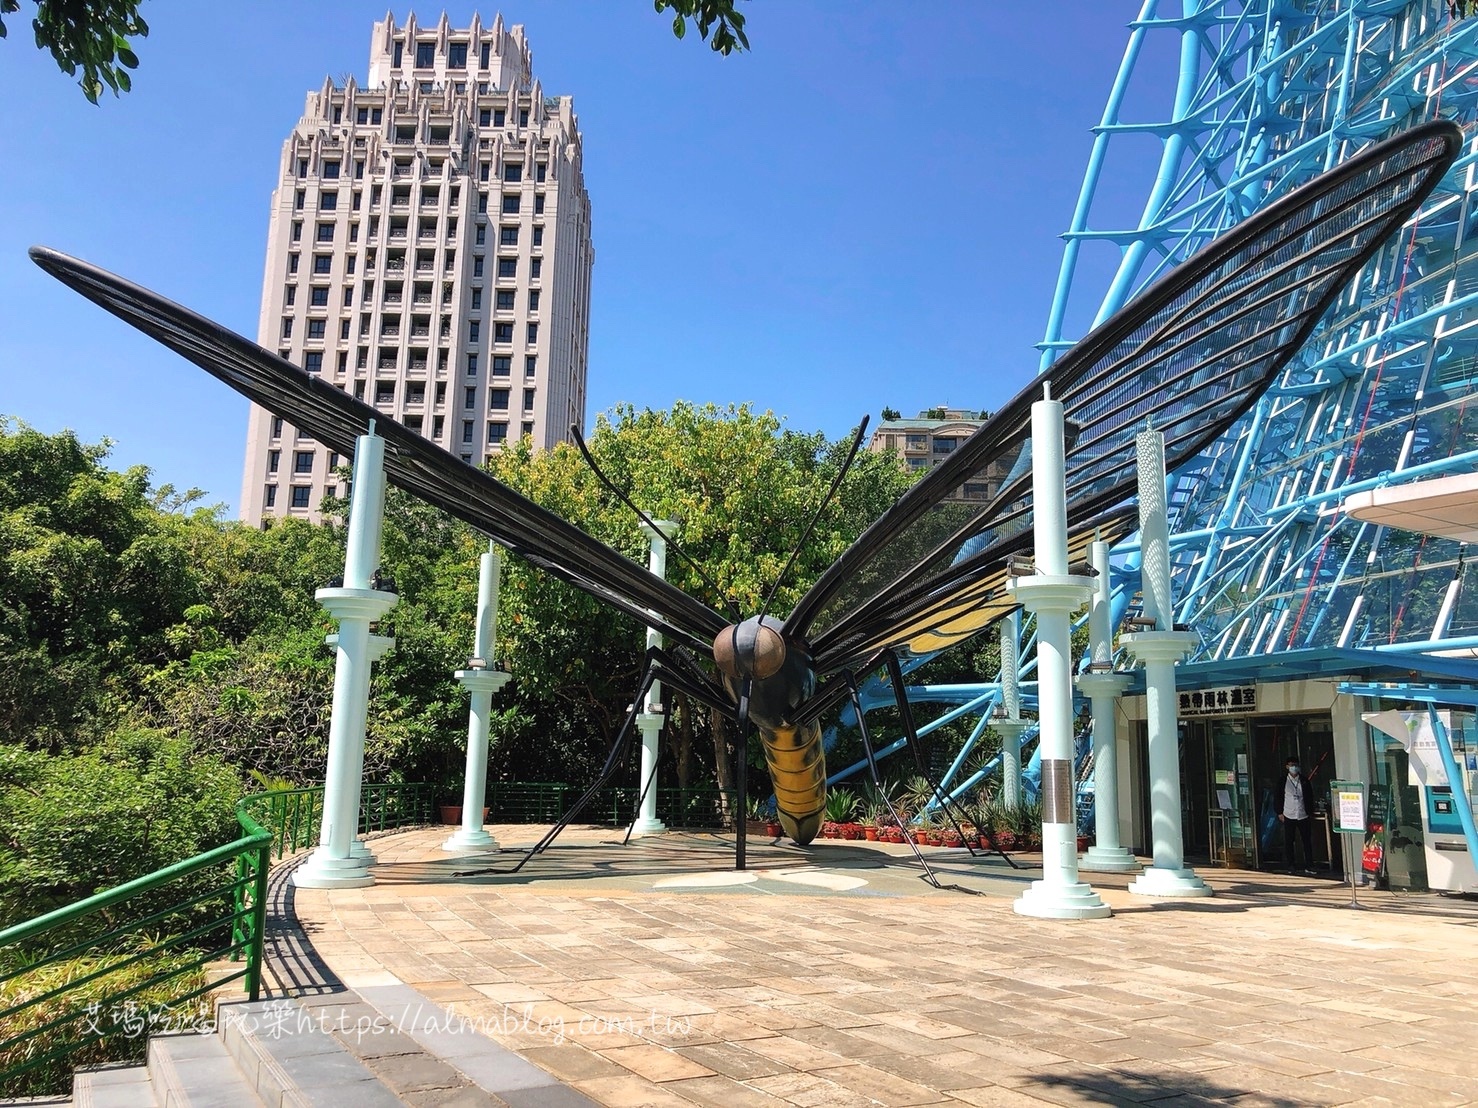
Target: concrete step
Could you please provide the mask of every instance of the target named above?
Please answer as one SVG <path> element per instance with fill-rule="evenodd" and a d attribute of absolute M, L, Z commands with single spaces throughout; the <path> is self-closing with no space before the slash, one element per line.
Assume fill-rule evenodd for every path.
<path fill-rule="evenodd" d="M 357 1108 L 398 1108 L 403 1102 L 325 1028 L 325 1023 L 292 999 L 267 1001 L 222 1003 L 218 1008 L 218 1038 L 239 1072 L 267 1108 L 315 1108 L 321 1106 L 352 1104 Z"/>
<path fill-rule="evenodd" d="M 258 1108 L 268 1103 L 257 1095 L 236 1064 L 220 1034 L 175 1034 L 152 1037 L 149 1044 L 147 1069 L 155 1101 L 159 1108 Z"/>
<path fill-rule="evenodd" d="M 76 1108 L 159 1108 L 147 1069 L 142 1066 L 115 1066 L 80 1068 L 74 1073 L 71 1102 Z"/>

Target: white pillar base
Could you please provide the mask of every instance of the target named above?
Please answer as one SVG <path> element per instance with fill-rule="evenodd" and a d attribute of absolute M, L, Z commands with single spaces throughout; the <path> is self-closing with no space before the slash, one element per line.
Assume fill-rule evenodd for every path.
<path fill-rule="evenodd" d="M 377 862 L 377 858 L 357 836 L 350 845 L 350 857 L 371 866 Z"/>
<path fill-rule="evenodd" d="M 474 853 L 488 853 L 497 852 L 501 849 L 500 845 L 492 835 L 481 828 L 470 831 L 465 828 L 460 828 L 441 844 L 441 849 L 446 852 L 455 854 Z"/>
<path fill-rule="evenodd" d="M 640 837 L 664 833 L 669 830 L 666 824 L 658 818 L 649 819 L 641 818 L 634 822 L 631 833 L 633 837 Z"/>
<path fill-rule="evenodd" d="M 1041 918 L 1064 919 L 1093 919 L 1111 917 L 1112 910 L 1087 883 L 1078 883 L 1066 885 L 1050 884 L 1044 881 L 1036 881 L 1012 904 L 1016 914 Z"/>
<path fill-rule="evenodd" d="M 291 880 L 296 887 L 320 889 L 369 887 L 375 883 L 366 863 L 358 858 L 333 858 L 320 846 L 305 863 L 293 872 Z"/>
<path fill-rule="evenodd" d="M 1137 873 L 1143 869 L 1142 865 L 1126 847 L 1102 847 L 1095 845 L 1081 856 L 1079 862 L 1079 870 L 1085 872 L 1104 872 Z"/>
<path fill-rule="evenodd" d="M 1190 868 L 1175 870 L 1152 867 L 1146 868 L 1137 879 L 1129 884 L 1128 891 L 1140 896 L 1196 898 L 1214 896 L 1214 891 Z"/>

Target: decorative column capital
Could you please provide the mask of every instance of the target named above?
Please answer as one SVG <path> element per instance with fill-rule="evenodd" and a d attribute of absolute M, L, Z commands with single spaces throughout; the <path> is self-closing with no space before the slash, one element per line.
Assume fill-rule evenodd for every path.
<path fill-rule="evenodd" d="M 1120 695 L 1131 683 L 1131 677 L 1126 674 L 1107 672 L 1092 672 L 1080 674 L 1076 678 L 1076 684 L 1079 691 L 1091 697 Z"/>
<path fill-rule="evenodd" d="M 483 692 L 494 693 L 501 689 L 511 678 L 511 674 L 503 671 L 482 669 L 464 670 L 455 671 L 454 676 L 459 683 L 473 692 Z"/>
<path fill-rule="evenodd" d="M 1007 594 L 1017 599 L 1028 612 L 1056 612 L 1070 614 L 1079 610 L 1090 598 L 1095 587 L 1095 578 L 1085 576 L 1037 574 L 1007 580 L 1005 587 Z"/>
<path fill-rule="evenodd" d="M 1196 633 L 1187 631 L 1145 631 L 1121 635 L 1119 641 L 1121 646 L 1142 662 L 1166 662 L 1177 663 L 1193 652 L 1200 643 L 1200 637 Z"/>
<path fill-rule="evenodd" d="M 314 599 L 336 619 L 354 618 L 375 621 L 397 605 L 399 598 L 397 594 L 380 590 L 338 587 L 317 589 Z"/>
<path fill-rule="evenodd" d="M 640 525 L 640 530 L 643 535 L 650 540 L 661 538 L 664 542 L 669 541 L 680 531 L 680 525 L 677 521 L 667 520 L 653 520 L 650 527 L 644 520 Z"/>

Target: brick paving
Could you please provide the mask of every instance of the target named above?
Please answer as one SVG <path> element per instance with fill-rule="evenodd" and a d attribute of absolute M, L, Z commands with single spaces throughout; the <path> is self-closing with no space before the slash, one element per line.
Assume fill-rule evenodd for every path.
<path fill-rule="evenodd" d="M 981 895 L 930 889 L 900 849 L 828 841 L 808 851 L 762 844 L 751 851 L 752 881 L 729 886 L 730 845 L 715 836 L 673 834 L 619 847 L 608 832 L 575 830 L 518 875 L 455 877 L 478 862 L 441 854 L 442 828 L 378 839 L 377 886 L 358 890 L 296 890 L 293 906 L 305 943 L 350 989 L 406 983 L 593 1100 L 610 1105 L 1198 1104 L 1233 1101 L 1239 1105 L 1478 1103 L 1478 1054 L 1471 1048 L 1478 994 L 1478 903 L 1361 891 L 1364 912 L 1345 909 L 1350 890 L 1331 881 L 1202 870 L 1219 894 L 1209 901 L 1152 901 L 1127 894 L 1123 875 L 1090 875 L 1116 914 L 1103 921 L 1046 921 L 1014 915 L 1010 902 L 1034 872 L 935 850 L 943 878 Z M 499 827 L 494 832 L 504 844 L 531 841 L 540 829 Z"/>

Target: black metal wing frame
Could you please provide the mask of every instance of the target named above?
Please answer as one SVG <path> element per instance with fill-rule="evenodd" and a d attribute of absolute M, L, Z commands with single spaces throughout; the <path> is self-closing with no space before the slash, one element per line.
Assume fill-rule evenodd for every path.
<path fill-rule="evenodd" d="M 1167 468 L 1172 471 L 1201 452 L 1250 408 L 1299 350 L 1330 306 L 1374 253 L 1419 207 L 1462 151 L 1462 130 L 1452 122 L 1434 120 L 1376 145 L 1275 201 L 1171 271 L 1074 346 L 1065 356 L 1008 403 L 876 521 L 819 579 L 786 620 L 786 633 L 812 642 L 819 672 L 835 672 L 878 646 L 897 645 L 928 606 L 939 612 L 981 593 L 978 582 L 1030 536 L 1029 420 L 1031 406 L 1049 387 L 1076 436 L 1067 458 L 1068 523 L 1075 533 L 1126 504 L 1135 484 L 1133 437 L 1147 423 L 1165 433 Z M 920 525 L 968 480 L 1009 459 L 1016 463 L 991 501 L 933 531 Z M 925 548 L 908 553 L 906 565 L 885 568 L 885 560 L 915 527 L 930 537 Z M 960 558 L 961 543 L 974 537 L 980 549 Z"/>
<path fill-rule="evenodd" d="M 602 600 L 645 624 L 659 627 L 670 639 L 708 654 L 714 637 L 728 622 L 721 615 L 579 529 L 346 392 L 218 324 L 151 291 L 83 261 L 36 246 L 29 253 L 39 266 L 72 288 L 340 454 L 353 456 L 356 438 L 372 428 L 385 442 L 385 469 L 391 483 L 450 513 L 536 566 Z"/>

